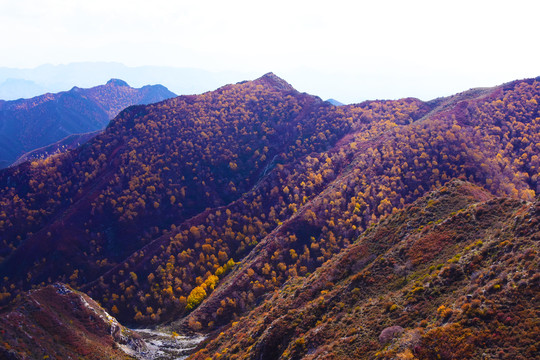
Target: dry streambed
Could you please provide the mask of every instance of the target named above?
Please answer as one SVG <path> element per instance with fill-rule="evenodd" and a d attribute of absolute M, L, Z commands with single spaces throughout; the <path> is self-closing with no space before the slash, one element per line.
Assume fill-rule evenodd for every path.
<path fill-rule="evenodd" d="M 136 332 L 142 337 L 146 344 L 147 350 L 134 355 L 142 360 L 182 360 L 188 357 L 198 344 L 206 338 L 203 336 L 186 336 L 167 333 L 151 329 L 137 329 Z"/>

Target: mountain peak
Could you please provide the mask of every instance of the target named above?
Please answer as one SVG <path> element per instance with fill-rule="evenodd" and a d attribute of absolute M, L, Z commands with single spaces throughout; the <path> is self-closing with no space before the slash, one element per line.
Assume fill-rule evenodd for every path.
<path fill-rule="evenodd" d="M 325 101 L 335 106 L 342 106 L 346 104 L 344 104 L 339 101 L 332 98 L 328 99 Z"/>
<path fill-rule="evenodd" d="M 274 73 L 270 72 L 255 80 L 253 81 L 256 83 L 265 84 L 273 87 L 279 90 L 292 91 L 296 90 L 291 86 L 291 85 L 284 80 L 274 74 Z"/>
<path fill-rule="evenodd" d="M 114 86 L 123 87 L 121 86 L 129 87 L 128 83 L 124 81 L 119 79 L 113 79 L 115 78 L 111 79 L 106 83 L 106 85 L 110 85 Z"/>

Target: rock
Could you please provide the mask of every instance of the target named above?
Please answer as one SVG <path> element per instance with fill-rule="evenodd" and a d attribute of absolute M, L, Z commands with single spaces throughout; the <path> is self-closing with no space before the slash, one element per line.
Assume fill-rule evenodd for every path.
<path fill-rule="evenodd" d="M 394 338 L 398 337 L 404 332 L 404 328 L 400 326 L 392 326 L 386 328 L 382 330 L 381 334 L 379 336 L 379 342 L 382 344 L 386 344 L 393 340 Z"/>

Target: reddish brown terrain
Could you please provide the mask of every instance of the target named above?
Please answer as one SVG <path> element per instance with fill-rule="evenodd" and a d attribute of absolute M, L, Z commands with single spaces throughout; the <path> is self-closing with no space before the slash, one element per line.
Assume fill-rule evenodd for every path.
<path fill-rule="evenodd" d="M 469 183 L 454 181 L 372 226 L 352 244 L 308 276 L 290 278 L 279 291 L 270 295 L 253 310 L 226 327 L 192 358 L 257 359 L 476 359 L 486 358 L 515 359 L 531 359 L 536 357 L 540 334 L 538 313 L 540 277 L 538 256 L 540 233 L 540 203 L 498 198 Z M 256 269 L 256 262 L 250 261 L 243 266 Z M 199 310 L 207 310 L 208 300 Z"/>
<path fill-rule="evenodd" d="M 91 359 L 135 359 L 127 355 L 126 351 L 134 354 L 146 351 L 146 345 L 137 334 L 122 326 L 102 309 L 97 303 L 84 294 L 73 290 L 69 286 L 58 283 L 33 291 L 24 295 L 12 306 L 0 315 L 0 332 L 2 336 L 2 345 L 0 349 L 0 359 L 76 359 L 80 358 Z"/>

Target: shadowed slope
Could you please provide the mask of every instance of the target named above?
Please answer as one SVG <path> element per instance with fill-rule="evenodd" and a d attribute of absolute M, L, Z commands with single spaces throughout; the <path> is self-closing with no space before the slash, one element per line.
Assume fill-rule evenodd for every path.
<path fill-rule="evenodd" d="M 91 132 L 103 129 L 113 117 L 126 107 L 137 104 L 148 104 L 176 96 L 161 85 L 148 86 L 138 89 L 132 88 L 126 83 L 120 80 L 112 79 L 107 84 L 87 89 L 75 87 L 72 90 L 55 94 L 47 94 L 29 99 L 23 99 L 11 101 L 0 101 L 0 167 L 5 167 L 11 164 L 20 156 L 27 152 L 52 144 L 70 135 Z"/>

